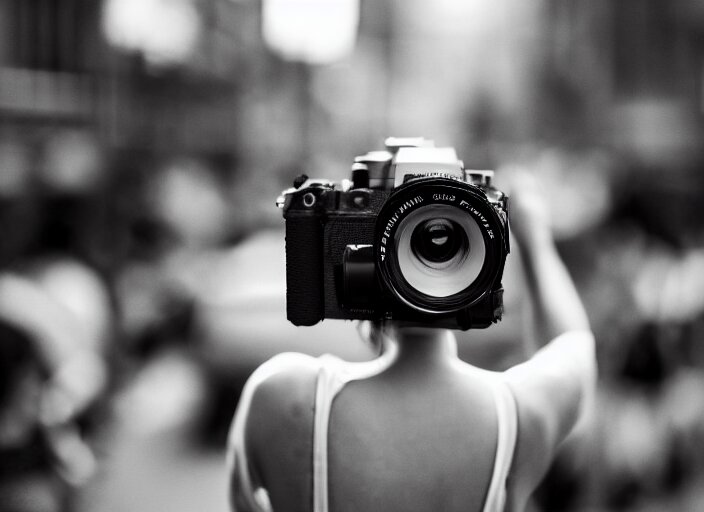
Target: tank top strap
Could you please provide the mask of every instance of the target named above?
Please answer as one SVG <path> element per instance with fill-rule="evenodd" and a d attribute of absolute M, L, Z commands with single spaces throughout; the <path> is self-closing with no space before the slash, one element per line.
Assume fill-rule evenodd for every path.
<path fill-rule="evenodd" d="M 327 477 L 328 473 L 327 462 L 329 417 L 333 399 L 346 382 L 341 376 L 339 361 L 331 356 L 326 355 L 319 358 L 321 362 L 318 375 L 315 398 L 313 458 L 313 512 L 328 512 L 328 492 Z"/>
<path fill-rule="evenodd" d="M 313 467 L 313 512 L 328 512 L 328 446 L 330 413 L 334 399 L 347 383 L 353 381 L 370 377 L 384 370 L 393 361 L 393 353 L 390 352 L 370 362 L 358 363 L 349 363 L 331 355 L 324 355 L 318 358 L 320 362 L 316 388 L 314 420 Z"/>
<path fill-rule="evenodd" d="M 497 439 L 497 445 L 494 466 L 491 480 L 483 510 L 483 512 L 501 512 L 505 510 L 507 498 L 507 479 L 510 471 L 516 444 L 518 426 L 517 409 L 514 396 L 508 384 L 498 376 L 492 384 L 497 415 L 498 432 Z"/>

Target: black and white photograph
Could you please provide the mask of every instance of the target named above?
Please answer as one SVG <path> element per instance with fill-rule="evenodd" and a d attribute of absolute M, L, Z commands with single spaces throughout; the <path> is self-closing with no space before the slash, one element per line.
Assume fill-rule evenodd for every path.
<path fill-rule="evenodd" d="M 704 0 L 0 0 L 0 512 L 704 512 Z"/>

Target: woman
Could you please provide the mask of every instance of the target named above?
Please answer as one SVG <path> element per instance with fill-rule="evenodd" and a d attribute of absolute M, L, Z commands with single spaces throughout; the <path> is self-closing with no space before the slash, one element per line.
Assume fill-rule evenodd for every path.
<path fill-rule="evenodd" d="M 511 227 L 519 248 L 532 310 L 535 338 L 548 343 L 526 362 L 501 373 L 489 372 L 459 361 L 454 335 L 448 331 L 388 324 L 375 329 L 372 335 L 381 339 L 386 349 L 381 357 L 368 363 L 346 363 L 331 357 L 314 358 L 298 354 L 281 354 L 261 366 L 251 377 L 242 395 L 231 431 L 229 451 L 232 505 L 236 511 L 433 511 L 486 511 L 523 510 L 562 442 L 574 428 L 595 385 L 596 371 L 594 341 L 582 303 L 552 241 L 546 209 L 534 182 L 523 176 L 513 180 Z"/>

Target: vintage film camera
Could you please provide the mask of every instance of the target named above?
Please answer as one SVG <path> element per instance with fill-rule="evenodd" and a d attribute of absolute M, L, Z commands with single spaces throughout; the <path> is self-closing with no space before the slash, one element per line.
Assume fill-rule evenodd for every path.
<path fill-rule="evenodd" d="M 503 308 L 502 274 L 509 249 L 508 216 L 508 197 L 490 184 L 494 172 L 465 170 L 452 147 L 436 148 L 431 141 L 420 138 L 388 138 L 385 151 L 373 151 L 355 158 L 351 179 L 338 184 L 302 176 L 276 200 L 286 221 L 287 318 L 295 325 L 313 325 L 325 318 L 382 320 L 387 319 L 418 325 L 460 329 L 483 328 L 501 319 Z"/>

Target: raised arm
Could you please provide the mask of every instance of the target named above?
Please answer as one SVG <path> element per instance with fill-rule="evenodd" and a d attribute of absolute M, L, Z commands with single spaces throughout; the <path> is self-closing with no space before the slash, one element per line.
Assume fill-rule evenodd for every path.
<path fill-rule="evenodd" d="M 591 399 L 596 379 L 595 347 L 586 313 L 570 276 L 555 247 L 550 230 L 547 205 L 535 181 L 529 176 L 521 174 L 513 177 L 511 191 L 511 229 L 518 244 L 532 316 L 535 338 L 542 347 L 530 360 L 507 371 L 506 376 L 513 389 L 518 408 L 520 429 L 514 467 L 517 474 L 523 473 L 524 493 L 530 493 L 548 467 L 559 445 L 573 429 Z"/>
<path fill-rule="evenodd" d="M 530 301 L 535 338 L 541 346 L 565 332 L 590 329 L 587 315 L 570 276 L 555 247 L 550 229 L 547 203 L 536 181 L 526 174 L 517 174 L 513 180 L 511 203 L 511 230 L 519 246 L 519 253 L 524 272 L 526 287 Z"/>

